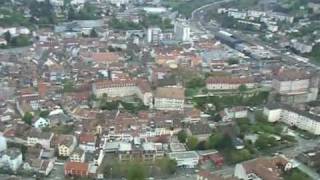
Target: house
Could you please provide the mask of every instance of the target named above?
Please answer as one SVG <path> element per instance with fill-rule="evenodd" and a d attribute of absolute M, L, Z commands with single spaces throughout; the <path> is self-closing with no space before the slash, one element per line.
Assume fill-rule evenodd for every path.
<path fill-rule="evenodd" d="M 14 148 L 10 148 L 5 151 L 0 153 L 0 167 L 6 167 L 13 171 L 17 171 L 19 167 L 23 164 L 22 154 L 20 150 L 21 149 Z"/>
<path fill-rule="evenodd" d="M 184 110 L 186 116 L 183 121 L 192 123 L 196 123 L 200 121 L 201 119 L 201 111 L 195 108 L 193 108 L 189 110 L 187 109 Z"/>
<path fill-rule="evenodd" d="M 213 174 L 209 171 L 202 170 L 198 172 L 196 180 L 238 180 L 237 178 L 233 177 L 223 177 L 216 174 Z"/>
<path fill-rule="evenodd" d="M 183 152 L 172 152 L 168 154 L 169 158 L 172 159 L 176 160 L 177 164 L 178 167 L 193 168 L 194 168 L 198 165 L 200 158 L 200 157 L 197 152 L 193 151 L 185 151 Z"/>
<path fill-rule="evenodd" d="M 209 125 L 204 123 L 198 122 L 200 123 L 195 123 L 190 125 L 187 130 L 188 134 L 189 134 L 195 137 L 200 141 L 204 141 L 208 139 L 208 137 L 212 134 L 212 130 L 209 126 Z"/>
<path fill-rule="evenodd" d="M 85 151 L 79 148 L 76 148 L 70 156 L 70 161 L 73 162 L 84 162 L 85 160 Z"/>
<path fill-rule="evenodd" d="M 48 176 L 53 169 L 54 167 L 54 162 L 56 162 L 52 159 L 50 160 L 42 160 L 41 163 L 39 170 L 39 173 L 43 174 L 44 176 Z"/>
<path fill-rule="evenodd" d="M 64 168 L 64 172 L 65 176 L 69 176 L 82 177 L 88 176 L 89 165 L 88 163 L 74 162 L 66 162 Z"/>
<path fill-rule="evenodd" d="M 84 53 L 80 53 L 80 57 L 86 62 L 90 62 L 101 65 L 106 67 L 107 66 L 112 65 L 110 64 L 116 63 L 124 59 L 117 53 L 113 52 L 95 52 L 91 53 L 85 52 Z"/>
<path fill-rule="evenodd" d="M 6 46 L 7 45 L 7 41 L 3 38 L 0 38 L 0 46 Z"/>
<path fill-rule="evenodd" d="M 184 102 L 185 98 L 184 93 L 184 88 L 178 87 L 159 87 L 158 89 L 157 87 L 156 93 L 154 99 L 154 108 L 158 110 L 165 110 L 170 111 L 175 110 L 182 111 L 184 107 Z"/>
<path fill-rule="evenodd" d="M 71 155 L 71 154 L 74 150 L 77 144 L 77 141 L 75 136 L 71 135 L 59 135 L 57 138 L 55 143 L 56 143 L 58 151 L 58 155 L 61 156 L 66 157 Z"/>
<path fill-rule="evenodd" d="M 34 127 L 40 129 L 46 127 L 48 127 L 50 124 L 49 120 L 41 117 L 35 121 L 33 125 Z"/>
<path fill-rule="evenodd" d="M 85 151 L 94 152 L 96 149 L 96 136 L 95 136 L 91 134 L 87 134 L 83 133 L 79 135 L 79 148 Z"/>
<path fill-rule="evenodd" d="M 284 157 L 276 156 L 274 157 L 262 157 L 237 164 L 234 171 L 234 177 L 245 180 L 255 179 L 272 180 L 279 180 L 283 179 L 282 176 L 284 172 L 289 170 L 292 168 L 292 164 L 286 159 Z"/>
<path fill-rule="evenodd" d="M 209 90 L 238 90 L 241 85 L 245 85 L 248 88 L 254 88 L 255 85 L 254 80 L 253 78 L 247 77 L 231 77 L 219 76 L 217 77 L 211 77 L 206 80 L 206 88 Z"/>
<path fill-rule="evenodd" d="M 210 161 L 218 168 L 222 167 L 224 163 L 224 159 L 223 157 L 218 151 L 214 150 L 205 150 L 201 151 L 196 152 L 199 154 L 200 158 L 200 163 L 204 163 L 205 162 Z"/>
<path fill-rule="evenodd" d="M 29 131 L 30 132 L 26 135 L 27 137 L 27 145 L 30 146 L 36 146 L 34 145 L 39 144 L 44 148 L 49 149 L 50 147 L 51 142 L 55 134 L 47 132 L 42 132 L 39 130 L 35 128 L 34 128 Z"/>

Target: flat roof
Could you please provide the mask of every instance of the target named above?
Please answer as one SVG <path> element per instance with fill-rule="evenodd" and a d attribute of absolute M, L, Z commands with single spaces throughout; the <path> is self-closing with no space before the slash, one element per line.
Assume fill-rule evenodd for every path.
<path fill-rule="evenodd" d="M 175 159 L 198 159 L 199 157 L 198 153 L 195 151 L 186 151 L 184 152 L 175 152 L 169 153 L 169 157 Z"/>
<path fill-rule="evenodd" d="M 185 145 L 182 143 L 170 143 L 170 150 L 173 152 L 181 152 L 186 151 Z"/>

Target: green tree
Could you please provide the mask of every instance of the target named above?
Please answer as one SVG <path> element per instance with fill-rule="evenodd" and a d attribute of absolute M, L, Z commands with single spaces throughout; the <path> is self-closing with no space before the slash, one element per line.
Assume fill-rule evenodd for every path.
<path fill-rule="evenodd" d="M 239 60 L 232 58 L 228 60 L 228 64 L 230 65 L 239 64 Z"/>
<path fill-rule="evenodd" d="M 90 37 L 94 38 L 99 36 L 98 35 L 98 34 L 94 28 L 92 29 L 91 29 L 90 33 Z"/>
<path fill-rule="evenodd" d="M 74 83 L 71 81 L 68 80 L 64 82 L 63 85 L 63 91 L 66 92 L 72 92 L 74 89 Z"/>
<path fill-rule="evenodd" d="M 128 166 L 128 170 L 127 179 L 130 180 L 142 180 L 146 178 L 146 169 L 144 165 L 140 163 L 135 162 L 131 162 Z"/>
<path fill-rule="evenodd" d="M 258 149 L 263 150 L 271 147 L 275 145 L 276 145 L 277 142 L 275 138 L 274 137 L 263 134 L 264 135 L 259 135 L 258 139 L 256 140 L 255 145 Z"/>
<path fill-rule="evenodd" d="M 4 37 L 8 44 L 11 42 L 11 33 L 8 31 L 4 33 Z"/>
<path fill-rule="evenodd" d="M 187 138 L 186 143 L 187 146 L 189 150 L 196 150 L 198 144 L 198 140 L 195 136 L 191 136 Z"/>
<path fill-rule="evenodd" d="M 186 87 L 189 88 L 196 88 L 200 87 L 200 88 L 205 86 L 205 80 L 203 78 L 199 77 L 194 77 L 196 78 L 193 78 L 186 83 Z"/>
<path fill-rule="evenodd" d="M 241 150 L 233 150 L 230 152 L 230 156 L 229 157 L 232 163 L 237 163 L 251 159 L 252 155 L 251 157 L 250 151 L 246 150 L 248 149 L 243 149 Z"/>
<path fill-rule="evenodd" d="M 208 142 L 208 147 L 212 149 L 215 149 L 216 148 L 222 143 L 223 139 L 223 135 L 220 133 L 215 133 L 211 135 L 208 139 L 207 144 Z"/>
<path fill-rule="evenodd" d="M 26 123 L 30 125 L 32 125 L 32 121 L 33 117 L 32 113 L 28 112 L 26 112 L 23 117 L 22 120 Z"/>
<path fill-rule="evenodd" d="M 240 92 L 245 92 L 247 90 L 247 86 L 245 84 L 241 84 L 238 89 Z"/>
<path fill-rule="evenodd" d="M 296 169 L 293 169 L 287 172 L 285 172 L 284 176 L 284 180 L 311 180 L 311 178 L 306 174 L 299 170 L 300 169 L 294 168 Z"/>
<path fill-rule="evenodd" d="M 184 143 L 186 142 L 188 136 L 185 130 L 180 130 L 182 131 L 179 131 L 177 135 L 179 142 Z"/>
<path fill-rule="evenodd" d="M 43 118 L 47 118 L 50 112 L 47 110 L 43 111 L 41 111 L 39 115 L 39 116 Z"/>
<path fill-rule="evenodd" d="M 162 173 L 169 175 L 171 175 L 175 173 L 177 168 L 177 162 L 175 160 L 167 158 L 163 158 L 161 159 L 156 161 L 157 166 L 160 167 Z"/>

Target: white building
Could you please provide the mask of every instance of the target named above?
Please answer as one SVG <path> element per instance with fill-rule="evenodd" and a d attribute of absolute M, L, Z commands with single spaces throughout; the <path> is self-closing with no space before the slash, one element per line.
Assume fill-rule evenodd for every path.
<path fill-rule="evenodd" d="M 129 0 L 109 0 L 110 3 L 119 7 L 122 5 L 125 5 L 129 3 L 131 1 Z"/>
<path fill-rule="evenodd" d="M 158 44 L 160 42 L 162 30 L 158 27 L 149 27 L 147 30 L 147 42 L 149 43 Z"/>
<path fill-rule="evenodd" d="M 173 152 L 168 154 L 170 159 L 172 159 L 176 160 L 178 168 L 179 167 L 194 168 L 198 165 L 200 158 L 200 157 L 197 152 L 193 151 L 186 151 L 182 152 Z"/>
<path fill-rule="evenodd" d="M 178 87 L 159 87 L 161 88 L 157 88 L 154 100 L 154 108 L 160 110 L 183 110 L 184 106 L 184 98 L 185 100 L 184 92 L 184 88 Z"/>
<path fill-rule="evenodd" d="M 34 125 L 35 128 L 42 129 L 40 128 L 48 127 L 50 124 L 49 120 L 41 117 L 35 121 L 33 125 Z"/>
<path fill-rule="evenodd" d="M 85 151 L 84 151 L 81 149 L 76 149 L 70 156 L 70 161 L 75 162 L 85 162 Z"/>
<path fill-rule="evenodd" d="M 212 77 L 206 80 L 206 88 L 209 90 L 234 90 L 238 89 L 241 85 L 244 85 L 248 88 L 254 88 L 255 84 L 253 79 L 248 77 L 226 77 L 220 76 L 222 77 Z"/>
<path fill-rule="evenodd" d="M 23 164 L 22 154 L 20 150 L 16 148 L 10 148 L 12 149 L 7 149 L 7 150 L 1 153 L 0 160 L 0 167 L 7 167 L 11 169 L 13 171 L 17 171 L 19 167 Z"/>
<path fill-rule="evenodd" d="M 60 135 L 59 138 L 57 145 L 58 145 L 58 152 L 59 156 L 67 157 L 71 155 L 71 154 L 74 150 L 77 144 L 77 140 L 75 136 L 71 135 Z"/>
<path fill-rule="evenodd" d="M 306 72 L 298 70 L 286 69 L 280 69 L 276 74 L 272 81 L 272 87 L 274 91 L 280 95 L 280 98 L 281 102 L 288 104 L 303 103 L 313 101 L 317 99 L 319 89 L 318 85 L 319 83 L 319 79 L 317 74 L 313 74 Z"/>
<path fill-rule="evenodd" d="M 5 137 L 1 136 L 0 137 L 0 152 L 2 152 L 6 150 L 7 148 L 7 142 Z"/>
<path fill-rule="evenodd" d="M 41 132 L 36 129 L 34 129 L 30 131 L 31 132 L 27 135 L 27 145 L 30 146 L 36 146 L 34 145 L 39 144 L 44 148 L 48 149 L 50 148 L 51 140 L 52 140 L 54 135 L 53 133 L 49 133 Z"/>
<path fill-rule="evenodd" d="M 190 41 L 191 40 L 190 33 L 190 25 L 185 21 L 180 20 L 176 22 L 175 21 L 174 29 L 176 40 L 184 42 Z"/>
<path fill-rule="evenodd" d="M 64 4 L 64 0 L 50 0 L 50 3 L 54 6 L 63 6 Z"/>
<path fill-rule="evenodd" d="M 96 137 L 94 135 L 88 134 L 80 134 L 79 137 L 79 148 L 85 151 L 85 152 L 89 151 L 90 152 L 94 152 L 96 149 Z"/>
<path fill-rule="evenodd" d="M 320 134 L 320 117 L 306 112 L 291 108 L 291 107 L 284 105 L 268 105 L 264 108 L 263 113 L 267 118 L 269 122 L 275 122 L 280 121 L 285 123 L 289 125 L 290 126 L 294 126 L 300 129 L 305 130 L 313 134 L 318 135 Z"/>

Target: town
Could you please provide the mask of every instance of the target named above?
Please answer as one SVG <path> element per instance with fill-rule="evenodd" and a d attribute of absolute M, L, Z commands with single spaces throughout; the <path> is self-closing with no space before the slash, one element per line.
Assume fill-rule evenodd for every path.
<path fill-rule="evenodd" d="M 52 180 L 69 179 L 119 179 L 136 180 L 151 179 L 186 180 L 320 180 L 320 102 L 319 98 L 320 62 L 320 2 L 316 0 L 0 0 L 0 180 L 21 180 L 44 179 Z"/>

